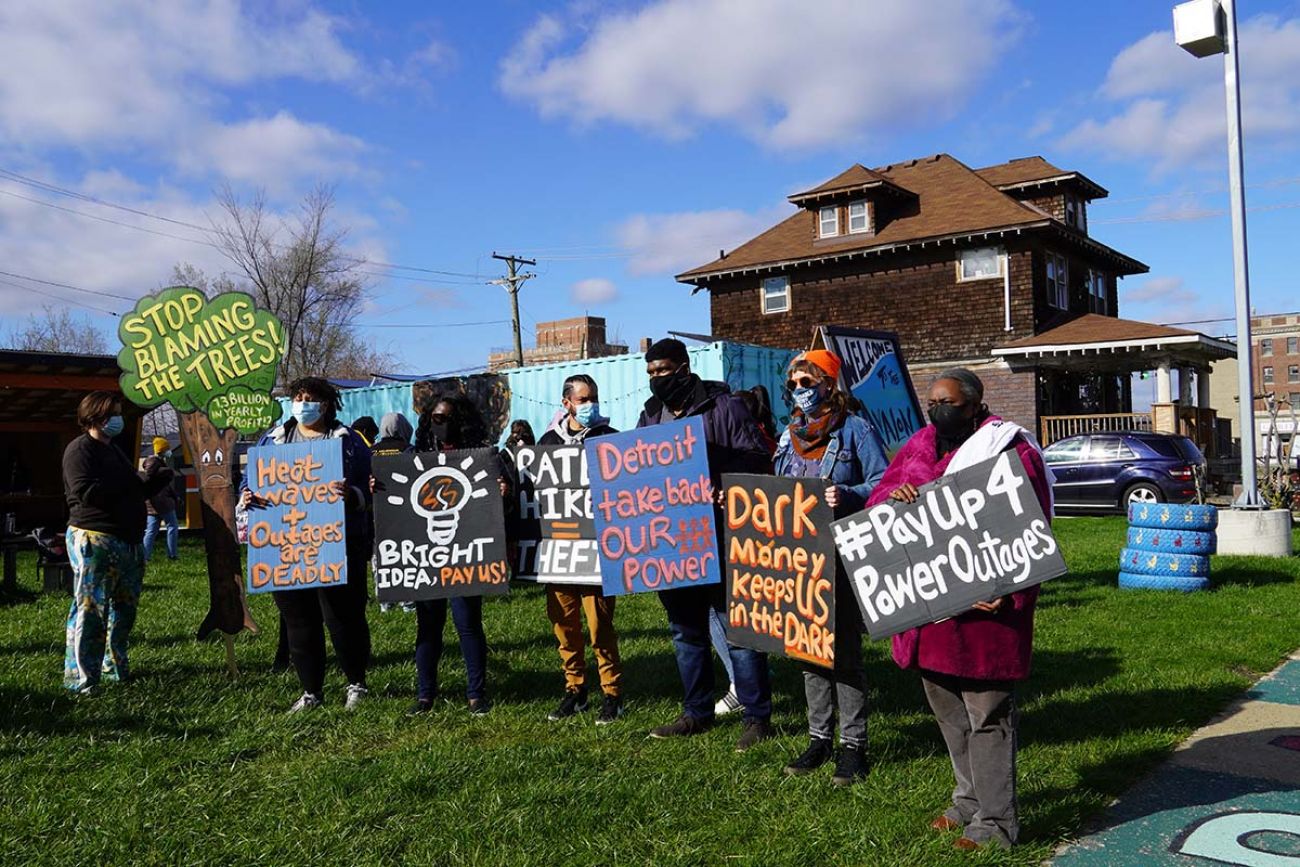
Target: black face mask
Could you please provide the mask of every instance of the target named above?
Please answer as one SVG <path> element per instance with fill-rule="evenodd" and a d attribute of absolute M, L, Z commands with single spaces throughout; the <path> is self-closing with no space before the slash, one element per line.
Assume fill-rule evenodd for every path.
<path fill-rule="evenodd" d="M 951 441 L 960 441 L 969 437 L 974 431 L 974 417 L 965 415 L 965 407 L 948 404 L 938 404 L 928 409 L 928 415 L 930 420 L 935 427 L 940 438 Z"/>
<path fill-rule="evenodd" d="M 678 409 L 682 407 L 694 389 L 694 378 L 687 367 L 684 365 L 671 374 L 650 378 L 649 383 L 653 395 L 669 408 Z"/>
<path fill-rule="evenodd" d="M 451 425 L 445 422 L 440 423 L 436 422 L 431 422 L 427 427 L 426 434 L 429 447 L 435 449 L 446 447 L 450 444 L 452 432 Z"/>

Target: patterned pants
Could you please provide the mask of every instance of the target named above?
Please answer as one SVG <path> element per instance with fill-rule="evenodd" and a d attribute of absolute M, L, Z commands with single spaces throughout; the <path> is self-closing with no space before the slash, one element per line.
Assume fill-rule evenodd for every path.
<path fill-rule="evenodd" d="M 124 680 L 128 677 L 127 651 L 129 635 L 135 620 L 144 574 L 143 547 L 106 534 L 69 527 L 66 536 L 67 550 L 74 572 L 74 593 L 66 628 L 66 645 L 63 686 L 75 691 L 84 691 L 98 684 L 101 678 L 111 681 Z"/>

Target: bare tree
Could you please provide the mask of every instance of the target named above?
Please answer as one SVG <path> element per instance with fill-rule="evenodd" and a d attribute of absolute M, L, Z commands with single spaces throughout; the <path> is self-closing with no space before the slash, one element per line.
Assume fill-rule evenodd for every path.
<path fill-rule="evenodd" d="M 67 308 L 56 308 L 51 305 L 43 305 L 41 314 L 31 314 L 24 325 L 15 328 L 11 333 L 9 343 L 15 349 L 33 351 L 87 354 L 106 354 L 109 348 L 104 336 L 86 317 L 74 317 Z"/>
<path fill-rule="evenodd" d="M 321 185 L 305 196 L 293 218 L 283 221 L 271 212 L 261 191 L 244 202 L 227 186 L 218 197 L 225 218 L 214 227 L 222 251 L 233 264 L 237 273 L 211 281 L 187 263 L 175 267 L 177 281 L 212 294 L 237 288 L 252 295 L 260 306 L 273 312 L 285 327 L 288 350 L 279 372 L 281 385 L 307 374 L 335 377 L 361 377 L 393 365 L 391 354 L 367 343 L 357 332 L 354 322 L 363 307 L 367 285 L 360 269 L 363 261 L 347 253 L 345 246 L 347 231 L 333 226 L 330 218 L 335 205 L 332 189 Z"/>

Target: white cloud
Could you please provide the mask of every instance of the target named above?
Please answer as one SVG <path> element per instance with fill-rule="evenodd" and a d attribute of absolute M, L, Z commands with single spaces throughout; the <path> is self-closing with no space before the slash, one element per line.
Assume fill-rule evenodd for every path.
<path fill-rule="evenodd" d="M 1222 156 L 1226 140 L 1222 58 L 1196 59 L 1177 46 L 1169 30 L 1147 35 L 1118 53 L 1097 95 L 1107 105 L 1100 117 L 1085 119 L 1058 140 L 1062 147 L 1096 152 L 1119 160 L 1150 160 L 1157 171 L 1167 171 L 1180 166 Z M 1300 18 L 1284 19 L 1274 15 L 1259 15 L 1244 22 L 1239 30 L 1244 133 L 1251 143 L 1289 144 L 1300 131 Z"/>
<path fill-rule="evenodd" d="M 605 278 L 588 278 L 576 282 L 571 286 L 570 297 L 573 303 L 586 305 L 603 304 L 611 302 L 617 298 L 618 292 L 617 286 L 610 280 Z"/>
<path fill-rule="evenodd" d="M 795 149 L 848 143 L 877 131 L 949 115 L 980 82 L 1018 34 L 1018 17 L 1008 0 L 872 0 L 826 0 L 812 5 L 783 0 L 657 0 L 635 11 L 603 12 L 587 21 L 582 14 L 540 16 L 501 62 L 500 85 L 506 94 L 532 103 L 546 117 L 568 117 L 582 123 L 610 120 L 679 139 L 710 123 L 729 126 L 774 148 Z"/>
<path fill-rule="evenodd" d="M 137 0 L 129 2 L 46 2 L 42 0 L 10 0 L 0 6 L 0 134 L 28 145 L 102 145 L 106 143 L 155 143 L 207 114 L 217 100 L 214 85 L 240 85 L 283 76 L 339 83 L 361 75 L 360 61 L 338 39 L 339 21 L 313 10 L 277 19 L 258 17 L 234 0 L 172 0 L 166 3 Z"/>
<path fill-rule="evenodd" d="M 361 140 L 321 124 L 303 122 L 284 110 L 269 118 L 253 119 L 226 125 L 213 125 L 178 151 L 178 161 L 182 168 L 200 172 L 210 170 L 228 180 L 265 186 L 272 194 L 288 192 L 299 179 L 325 177 L 333 179 L 354 174 L 358 171 L 357 159 L 366 148 Z"/>
<path fill-rule="evenodd" d="M 617 241 L 630 255 L 628 270 L 635 275 L 658 274 L 673 275 L 713 260 L 720 249 L 731 249 L 770 227 L 789 213 L 788 205 L 754 212 L 733 209 L 655 214 L 634 215 L 618 226 L 616 232 Z"/>

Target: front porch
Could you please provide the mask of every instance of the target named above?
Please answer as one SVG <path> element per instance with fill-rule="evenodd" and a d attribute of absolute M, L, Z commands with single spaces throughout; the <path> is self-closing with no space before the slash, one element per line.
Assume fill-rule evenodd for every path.
<path fill-rule="evenodd" d="M 1131 430 L 1176 433 L 1190 437 L 1210 459 L 1220 451 L 1216 428 L 1217 410 L 1210 405 L 1209 373 L 1212 362 L 1237 355 L 1235 345 L 1189 330 L 1091 314 L 1086 314 L 1043 333 L 1009 343 L 993 352 L 1016 371 L 1036 371 L 1040 380 L 1039 431 L 1043 446 L 1064 437 L 1089 432 Z M 1132 373 L 1155 371 L 1156 395 L 1149 411 L 1133 412 L 1129 383 Z M 1072 404 L 1079 410 L 1087 403 L 1102 411 L 1059 411 Z M 1179 371 L 1176 397 L 1172 371 Z"/>

